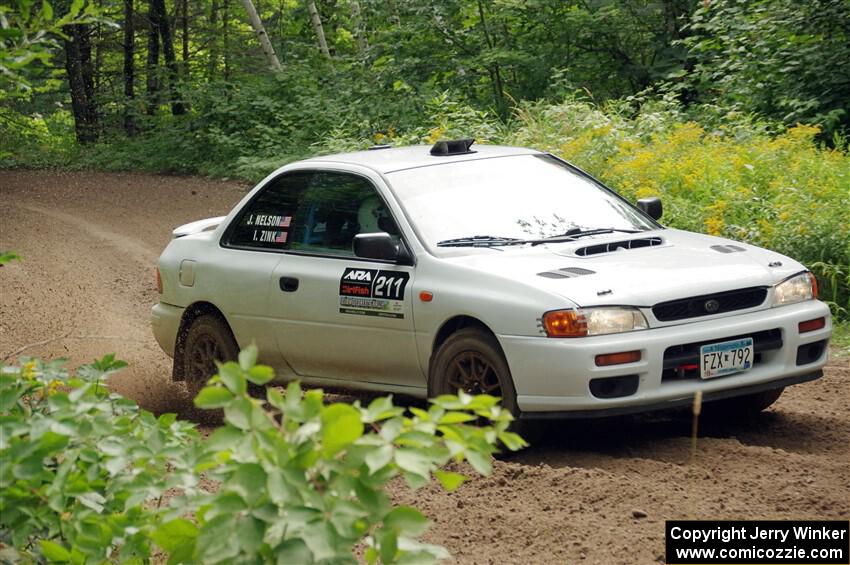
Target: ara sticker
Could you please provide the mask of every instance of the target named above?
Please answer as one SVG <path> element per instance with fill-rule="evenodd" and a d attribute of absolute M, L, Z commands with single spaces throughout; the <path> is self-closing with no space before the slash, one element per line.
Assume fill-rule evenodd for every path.
<path fill-rule="evenodd" d="M 403 318 L 403 304 L 405 288 L 409 280 L 409 273 L 403 272 L 372 269 L 346 268 L 341 276 L 339 289 L 340 301 L 340 313 L 360 315 L 366 315 L 395 318 Z"/>

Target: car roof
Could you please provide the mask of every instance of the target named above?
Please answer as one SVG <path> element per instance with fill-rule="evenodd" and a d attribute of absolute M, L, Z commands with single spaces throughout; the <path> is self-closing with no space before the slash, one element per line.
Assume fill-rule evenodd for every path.
<path fill-rule="evenodd" d="M 493 145 L 476 145 L 471 148 L 473 152 L 459 155 L 435 156 L 430 154 L 431 146 L 425 145 L 384 148 L 322 156 L 309 159 L 304 162 L 329 162 L 353 164 L 369 167 L 381 173 L 387 173 L 412 168 L 508 156 L 539 154 L 542 152 L 527 148 Z"/>

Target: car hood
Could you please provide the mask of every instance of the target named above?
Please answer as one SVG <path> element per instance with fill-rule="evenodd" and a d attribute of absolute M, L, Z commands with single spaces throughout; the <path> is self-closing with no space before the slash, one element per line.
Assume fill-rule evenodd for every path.
<path fill-rule="evenodd" d="M 801 264 L 775 252 L 725 239 L 672 229 L 665 229 L 637 234 L 614 234 L 599 238 L 583 238 L 575 242 L 546 244 L 535 247 L 500 247 L 483 249 L 476 253 L 446 259 L 489 275 L 521 282 L 558 295 L 579 306 L 610 305 L 650 306 L 664 301 L 749 287 L 772 285 L 804 269 Z"/>

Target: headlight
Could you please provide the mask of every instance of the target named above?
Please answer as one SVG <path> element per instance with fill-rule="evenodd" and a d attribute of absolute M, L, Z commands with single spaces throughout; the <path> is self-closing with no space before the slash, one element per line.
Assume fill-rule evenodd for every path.
<path fill-rule="evenodd" d="M 811 272 L 805 272 L 793 276 L 778 284 L 774 288 L 773 306 L 786 305 L 817 298 L 818 293 L 817 282 L 814 276 Z"/>
<path fill-rule="evenodd" d="M 548 337 L 579 337 L 618 333 L 646 329 L 648 325 L 644 316 L 638 309 L 627 307 L 599 307 L 582 309 L 550 311 L 543 315 L 543 324 Z"/>

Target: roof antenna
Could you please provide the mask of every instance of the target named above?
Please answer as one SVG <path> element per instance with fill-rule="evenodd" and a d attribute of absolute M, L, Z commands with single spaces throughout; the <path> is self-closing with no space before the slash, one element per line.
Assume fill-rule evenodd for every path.
<path fill-rule="evenodd" d="M 475 153 L 475 151 L 470 149 L 472 145 L 475 141 L 474 138 L 465 138 L 467 139 L 451 140 L 441 140 L 436 142 L 432 147 L 429 153 L 434 156 L 446 156 L 461 155 Z"/>

